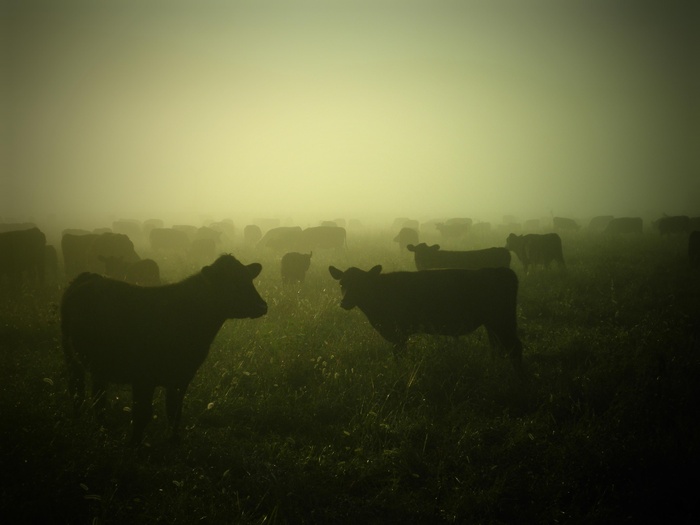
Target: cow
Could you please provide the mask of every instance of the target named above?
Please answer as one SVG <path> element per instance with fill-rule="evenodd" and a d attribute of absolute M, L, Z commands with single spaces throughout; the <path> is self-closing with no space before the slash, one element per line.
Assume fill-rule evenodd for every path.
<path fill-rule="evenodd" d="M 306 254 L 295 252 L 288 252 L 281 258 L 281 276 L 284 284 L 290 284 L 294 282 L 304 283 L 306 273 L 310 266 L 311 257 L 313 252 Z"/>
<path fill-rule="evenodd" d="M 448 220 L 443 223 L 436 223 L 436 228 L 444 239 L 450 239 L 459 240 L 468 234 L 471 228 L 472 223 L 472 219 L 468 218 L 454 218 Z"/>
<path fill-rule="evenodd" d="M 85 271 L 100 273 L 105 273 L 104 262 L 99 258 L 104 257 L 121 257 L 125 263 L 131 263 L 140 260 L 129 237 L 123 234 L 110 233 L 77 235 L 67 233 L 62 236 L 61 245 L 63 254 L 66 276 L 70 279 Z"/>
<path fill-rule="evenodd" d="M 253 281 L 263 269 L 259 263 L 244 265 L 228 253 L 220 257 L 197 273 L 177 283 L 154 287 L 141 287 L 90 273 L 83 273 L 70 283 L 63 295 L 60 309 L 62 341 L 74 413 L 78 415 L 85 398 L 85 375 L 88 371 L 92 380 L 92 393 L 98 418 L 104 419 L 105 391 L 109 383 L 130 384 L 132 388 L 132 445 L 142 443 L 145 428 L 152 417 L 152 400 L 155 388 L 161 386 L 166 388 L 166 411 L 173 441 L 178 442 L 183 399 L 190 382 L 207 356 L 211 344 L 226 319 L 259 318 L 267 313 L 267 305 L 255 288 Z"/>
<path fill-rule="evenodd" d="M 689 236 L 688 245 L 688 254 L 691 266 L 694 267 L 700 267 L 700 231 L 695 230 L 691 232 Z"/>
<path fill-rule="evenodd" d="M 578 231 L 580 227 L 574 220 L 570 218 L 558 217 L 553 217 L 553 229 L 558 232 L 565 232 Z"/>
<path fill-rule="evenodd" d="M 518 235 L 511 233 L 508 237 L 506 243 L 506 248 L 511 251 L 515 252 L 527 273 L 531 265 L 542 264 L 545 268 L 549 268 L 551 261 L 556 261 L 560 269 L 565 267 L 563 255 L 561 239 L 559 235 L 555 233 L 543 234 L 534 234 Z"/>
<path fill-rule="evenodd" d="M 392 242 L 397 242 L 399 247 L 399 251 L 403 252 L 407 247 L 409 245 L 414 244 L 418 244 L 419 240 L 419 236 L 418 231 L 412 228 L 403 227 L 394 238 Z"/>
<path fill-rule="evenodd" d="M 171 228 L 153 228 L 149 234 L 149 238 L 152 250 L 159 253 L 176 254 L 184 254 L 190 246 L 190 239 L 187 233 L 181 229 Z"/>
<path fill-rule="evenodd" d="M 157 286 L 161 284 L 160 273 L 160 269 L 156 261 L 152 259 L 142 259 L 131 263 L 126 261 L 122 257 L 108 256 L 109 257 L 101 256 L 98 258 L 105 264 L 105 276 L 115 279 L 142 286 Z"/>
<path fill-rule="evenodd" d="M 328 249 L 341 249 L 347 247 L 346 240 L 346 232 L 345 228 L 339 227 L 321 226 L 305 228 L 301 233 L 300 244 L 303 250 Z"/>
<path fill-rule="evenodd" d="M 254 245 L 260 241 L 262 237 L 262 232 L 259 226 L 253 224 L 249 224 L 244 227 L 243 234 L 243 240 L 246 245 Z"/>
<path fill-rule="evenodd" d="M 366 271 L 353 267 L 343 271 L 333 266 L 328 267 L 331 276 L 340 283 L 342 298 L 340 305 L 343 309 L 349 310 L 357 306 L 383 338 L 392 343 L 395 357 L 399 356 L 405 348 L 410 335 L 421 333 L 456 337 L 469 334 L 482 325 L 486 328 L 493 355 L 500 350 L 501 354 L 509 356 L 516 370 L 521 370 L 522 345 L 517 335 L 516 309 L 518 278 L 510 268 L 488 268 L 477 270 L 448 269 L 412 272 L 394 272 L 382 274 L 382 266 L 378 265 Z"/>
<path fill-rule="evenodd" d="M 9 288 L 17 290 L 21 282 L 28 282 L 33 281 L 39 285 L 43 285 L 46 254 L 46 238 L 44 233 L 36 227 L 29 228 L 31 229 L 0 232 L 0 280 L 6 279 Z"/>
<path fill-rule="evenodd" d="M 464 251 L 453 251 L 441 250 L 438 244 L 430 246 L 424 243 L 416 245 L 408 245 L 407 249 L 414 253 L 415 265 L 418 270 L 424 270 L 442 268 L 468 269 L 473 270 L 490 267 L 510 267 L 511 257 L 510 253 L 506 248 L 496 247 L 478 250 Z"/>
<path fill-rule="evenodd" d="M 643 231 L 643 220 L 639 217 L 621 217 L 611 219 L 603 230 L 605 234 L 609 235 L 622 234 L 641 234 Z"/>
<path fill-rule="evenodd" d="M 276 251 L 282 251 L 282 252 L 299 250 L 301 245 L 301 239 L 302 229 L 297 225 L 292 227 L 279 227 L 273 228 L 267 231 L 257 244 L 257 247 L 270 249 Z"/>
<path fill-rule="evenodd" d="M 588 230 L 594 232 L 602 232 L 606 229 L 608 225 L 614 218 L 612 215 L 605 215 L 603 216 L 596 216 L 591 219 L 588 225 Z"/>
<path fill-rule="evenodd" d="M 682 216 L 665 216 L 653 221 L 653 225 L 658 228 L 661 236 L 664 236 L 676 234 L 684 234 L 688 233 L 690 224 L 690 218 L 684 215 Z"/>

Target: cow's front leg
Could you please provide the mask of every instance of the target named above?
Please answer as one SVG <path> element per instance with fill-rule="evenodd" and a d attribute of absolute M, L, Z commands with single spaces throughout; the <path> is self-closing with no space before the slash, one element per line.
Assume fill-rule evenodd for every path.
<path fill-rule="evenodd" d="M 132 426 L 133 424 L 131 443 L 134 447 L 142 443 L 145 428 L 152 418 L 153 413 L 152 402 L 155 386 L 151 384 L 138 383 L 134 383 L 132 387 L 133 406 L 132 409 Z"/>

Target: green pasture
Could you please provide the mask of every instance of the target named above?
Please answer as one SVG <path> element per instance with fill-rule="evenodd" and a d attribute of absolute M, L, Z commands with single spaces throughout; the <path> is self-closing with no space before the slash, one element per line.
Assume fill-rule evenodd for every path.
<path fill-rule="evenodd" d="M 390 344 L 379 337 L 361 312 L 341 310 L 339 284 L 329 276 L 327 266 L 368 268 L 381 263 L 386 271 L 414 269 L 411 253 L 400 253 L 390 235 L 379 232 L 348 237 L 348 252 L 315 252 L 306 282 L 300 287 L 282 287 L 279 271 L 280 255 L 241 249 L 233 253 L 245 263 L 262 262 L 264 269 L 256 285 L 269 306 L 268 316 L 254 320 L 228 320 L 185 397 L 182 444 L 169 445 L 162 394 L 155 399 L 155 419 L 146 430 L 146 444 L 136 451 L 128 446 L 130 389 L 116 385 L 110 390 L 107 426 L 101 429 L 90 414 L 72 418 L 62 360 L 58 307 L 63 282 L 42 290 L 24 289 L 19 297 L 0 299 L 0 523 L 157 523 L 370 523 L 691 523 L 699 517 L 696 481 L 700 455 L 700 271 L 688 267 L 685 238 L 651 235 L 616 238 L 578 234 L 562 236 L 567 269 L 536 270 L 525 276 L 515 256 L 512 265 L 519 277 L 518 323 L 524 350 L 525 379 L 518 378 L 507 359 L 492 359 L 483 328 L 455 343 L 449 338 L 415 336 L 406 354 L 395 361 Z M 162 265 L 164 278 L 175 281 L 191 270 L 175 263 Z M 504 239 L 494 238 L 477 247 L 504 244 Z"/>

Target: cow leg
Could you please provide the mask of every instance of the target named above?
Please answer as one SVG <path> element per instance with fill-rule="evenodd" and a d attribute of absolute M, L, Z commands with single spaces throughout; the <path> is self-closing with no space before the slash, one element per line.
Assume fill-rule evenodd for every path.
<path fill-rule="evenodd" d="M 166 411 L 171 430 L 171 441 L 174 443 L 179 443 L 180 439 L 179 434 L 179 427 L 181 419 L 184 396 L 188 385 L 183 386 L 173 387 L 167 389 L 166 396 Z"/>
<path fill-rule="evenodd" d="M 133 430 L 131 442 L 132 446 L 137 446 L 141 444 L 145 428 L 152 418 L 153 413 L 152 402 L 155 386 L 151 384 L 141 383 L 134 383 L 132 386 L 133 405 L 132 410 L 132 420 Z"/>

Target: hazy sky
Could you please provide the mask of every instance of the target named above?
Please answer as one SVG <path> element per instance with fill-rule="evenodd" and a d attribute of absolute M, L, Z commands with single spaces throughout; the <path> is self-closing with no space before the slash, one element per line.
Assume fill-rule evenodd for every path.
<path fill-rule="evenodd" d="M 700 215 L 700 172 L 698 164 L 697 44 L 693 39 L 699 27 L 691 2 L 589 1 L 324 1 L 63 2 L 22 0 L 5 4 L 0 42 L 4 49 L 2 93 L 3 148 L 0 218 L 85 210 L 143 217 L 171 211 L 264 216 L 314 212 L 331 217 L 383 212 L 416 217 L 515 213 L 527 216 L 616 214 L 653 210 Z"/>

